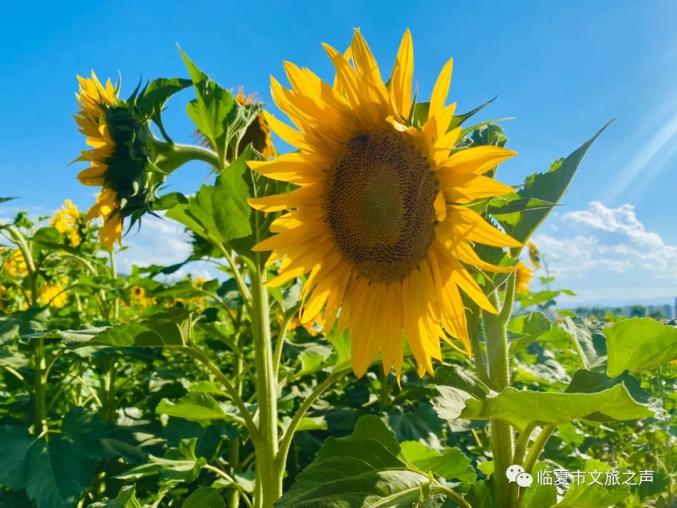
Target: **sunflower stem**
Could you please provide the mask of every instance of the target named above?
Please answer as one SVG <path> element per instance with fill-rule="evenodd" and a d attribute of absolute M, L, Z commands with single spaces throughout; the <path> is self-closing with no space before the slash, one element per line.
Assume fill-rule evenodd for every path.
<path fill-rule="evenodd" d="M 153 144 L 158 156 L 155 164 L 164 172 L 170 173 L 186 163 L 195 160 L 205 162 L 217 169 L 222 169 L 223 164 L 217 153 L 207 148 L 193 145 L 187 145 L 165 142 L 158 139 L 154 139 Z"/>
<path fill-rule="evenodd" d="M 489 367 L 489 376 L 493 388 L 500 393 L 510 385 L 510 367 L 508 354 L 507 323 L 511 314 L 514 301 L 515 285 L 515 275 L 513 272 L 508 278 L 503 305 L 497 315 L 484 312 L 487 340 L 487 351 Z M 494 459 L 494 480 L 496 505 L 510 507 L 510 486 L 505 475 L 506 469 L 510 466 L 514 456 L 514 439 L 513 430 L 507 422 L 493 418 L 490 422 L 492 452 Z M 496 291 L 492 295 L 492 302 L 498 310 L 499 307 L 499 299 Z"/>
<path fill-rule="evenodd" d="M 277 382 L 275 375 L 270 325 L 268 290 L 264 282 L 265 269 L 262 263 L 257 263 L 251 273 L 252 311 L 251 316 L 255 346 L 256 384 L 258 415 L 259 442 L 255 448 L 256 454 L 256 472 L 257 482 L 254 506 L 258 508 L 271 508 L 282 494 L 282 479 L 283 471 L 276 467 L 276 461 L 278 454 L 278 441 Z"/>

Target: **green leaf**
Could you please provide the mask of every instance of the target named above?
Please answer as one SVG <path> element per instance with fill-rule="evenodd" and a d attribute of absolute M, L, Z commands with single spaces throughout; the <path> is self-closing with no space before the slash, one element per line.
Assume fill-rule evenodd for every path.
<path fill-rule="evenodd" d="M 34 439 L 28 432 L 26 428 L 17 426 L 8 425 L 0 426 L 0 455 L 0 484 L 15 490 L 21 489 L 23 485 L 23 466 L 25 457 L 29 447 Z"/>
<path fill-rule="evenodd" d="M 82 331 L 51 332 L 49 333 L 62 338 L 72 347 L 95 346 L 128 347 L 181 347 L 189 345 L 192 327 L 192 321 L 189 313 L 183 309 L 178 309 L 152 315 L 135 323 L 116 325 L 99 333 L 86 330 Z"/>
<path fill-rule="evenodd" d="M 251 209 L 246 201 L 249 196 L 249 188 L 243 178 L 247 168 L 246 161 L 249 156 L 248 149 L 224 171 L 220 173 L 214 185 L 202 185 L 196 195 L 188 198 L 188 203 L 180 203 L 166 211 L 167 216 L 183 224 L 189 229 L 206 240 L 217 246 L 226 245 L 234 239 L 246 237 L 252 233 L 250 222 Z"/>
<path fill-rule="evenodd" d="M 54 435 L 48 442 L 43 438 L 35 439 L 28 449 L 24 461 L 24 486 L 29 497 L 41 508 L 64 508 L 75 506 L 81 494 L 88 488 L 96 473 L 95 461 L 88 459 L 81 448 L 71 441 Z"/>
<path fill-rule="evenodd" d="M 461 389 L 449 386 L 439 385 L 436 388 L 440 394 L 431 401 L 433 407 L 439 416 L 443 419 L 451 423 L 460 417 L 464 410 L 467 401 L 473 399 L 473 396 Z"/>
<path fill-rule="evenodd" d="M 429 478 L 407 464 L 393 435 L 377 416 L 365 416 L 358 421 L 352 435 L 346 437 L 327 439 L 311 464 L 298 475 L 295 482 L 276 505 L 280 508 L 291 507 L 295 508 L 321 506 L 328 508 L 343 508 L 351 506 L 409 506 L 422 496 L 422 488 L 429 484 Z"/>
<path fill-rule="evenodd" d="M 602 363 L 606 352 L 604 341 L 604 337 L 600 334 L 600 325 L 590 320 L 586 320 L 576 317 L 567 317 L 562 321 L 561 326 L 570 336 L 574 344 L 585 369 L 589 369 Z"/>
<path fill-rule="evenodd" d="M 175 402 L 170 401 L 165 399 L 161 400 L 156 409 L 157 414 L 166 414 L 170 416 L 177 417 L 207 425 L 215 421 L 220 421 L 233 420 L 233 416 L 229 414 L 219 402 L 210 395 L 206 393 L 189 393 L 189 394 Z"/>
<path fill-rule="evenodd" d="M 195 124 L 200 132 L 207 138 L 218 153 L 222 160 L 226 152 L 227 118 L 236 105 L 235 101 L 231 93 L 212 80 L 196 66 L 184 51 L 179 48 L 181 56 L 188 70 L 195 88 L 196 98 L 187 105 L 187 114 Z"/>
<path fill-rule="evenodd" d="M 647 404 L 651 397 L 650 393 L 641 388 L 641 384 L 639 380 L 626 373 L 615 378 L 611 378 L 600 372 L 585 370 L 579 370 L 574 373 L 570 382 L 565 391 L 568 393 L 591 393 L 598 392 L 621 383 L 624 385 L 630 394 L 636 401 Z"/>
<path fill-rule="evenodd" d="M 526 391 L 521 391 L 511 387 L 494 397 L 489 397 L 481 401 L 473 399 L 468 400 L 460 417 L 475 420 L 486 420 L 492 418 L 500 418 L 522 429 L 530 422 L 538 422 L 542 424 L 563 424 L 575 419 L 583 418 L 593 415 L 621 421 L 651 417 L 655 414 L 645 405 L 639 403 L 632 398 L 623 384 L 619 384 L 596 393 L 557 393 Z"/>
<path fill-rule="evenodd" d="M 168 449 L 163 458 L 149 455 L 149 462 L 135 467 L 115 477 L 119 479 L 135 481 L 142 478 L 159 475 L 161 481 L 174 482 L 193 482 L 198 476 L 202 467 L 207 461 L 202 457 L 197 457 L 195 452 L 197 440 L 194 438 L 182 440 L 178 447 Z"/>
<path fill-rule="evenodd" d="M 541 305 L 554 300 L 563 293 L 570 296 L 576 296 L 571 290 L 563 289 L 559 290 L 544 290 L 539 292 L 531 293 L 524 297 L 520 296 L 518 299 L 522 310 L 535 305 Z"/>
<path fill-rule="evenodd" d="M 555 508 L 593 508 L 615 506 L 622 500 L 628 496 L 628 488 L 623 486 L 610 486 L 597 484 L 591 484 L 587 481 L 579 485 L 575 484 L 570 485 L 565 495 Z M 583 469 L 586 473 L 591 472 L 598 472 L 605 473 L 612 470 L 611 466 L 595 459 L 591 459 L 586 461 Z M 602 476 L 602 483 L 604 483 L 604 473 Z M 590 477 L 586 474 L 586 480 Z"/>
<path fill-rule="evenodd" d="M 182 508 L 225 508 L 225 502 L 221 495 L 215 489 L 208 487 L 201 487 L 189 495 L 182 505 Z"/>
<path fill-rule="evenodd" d="M 159 78 L 150 81 L 136 99 L 136 105 L 140 113 L 147 118 L 151 118 L 159 124 L 161 124 L 160 116 L 166 102 L 172 95 L 186 88 L 192 84 L 191 80 L 179 78 Z"/>
<path fill-rule="evenodd" d="M 536 173 L 528 177 L 524 185 L 518 192 L 519 199 L 526 200 L 535 199 L 554 204 L 559 203 L 570 183 L 588 149 L 607 127 L 610 123 L 607 123 L 589 140 L 567 157 L 554 163 L 548 172 L 542 173 Z M 518 216 L 495 215 L 511 236 L 521 242 L 526 242 L 532 234 L 550 213 L 553 207 L 546 207 L 517 212 Z"/>
<path fill-rule="evenodd" d="M 458 115 L 454 115 L 450 124 L 448 130 L 451 130 L 459 126 L 468 119 L 476 114 L 485 108 L 496 100 L 498 96 L 496 96 L 490 99 L 469 111 Z"/>
<path fill-rule="evenodd" d="M 531 473 L 534 480 L 531 487 L 523 490 L 522 498 L 520 504 L 520 508 L 541 508 L 553 506 L 557 501 L 557 494 L 555 485 L 541 485 L 536 479 L 541 471 L 547 469 L 547 466 L 541 462 L 537 462 Z"/>
<path fill-rule="evenodd" d="M 135 494 L 135 485 L 128 485 L 121 488 L 116 498 L 112 499 L 105 498 L 103 501 L 94 503 L 89 505 L 88 508 L 142 508 L 142 505 L 137 498 Z"/>
<path fill-rule="evenodd" d="M 472 467 L 470 459 L 459 449 L 454 447 L 444 449 L 441 453 L 434 449 L 425 445 L 418 441 L 405 441 L 400 444 L 402 454 L 408 463 L 426 473 L 429 472 L 437 476 L 441 476 L 447 480 L 457 480 L 468 483 L 476 481 L 476 475 Z"/>
<path fill-rule="evenodd" d="M 470 394 L 476 398 L 484 398 L 490 392 L 490 388 L 473 373 L 471 371 L 463 369 L 458 366 L 445 365 L 438 368 L 435 372 L 434 381 L 436 385 L 445 385 L 460 389 Z"/>
<path fill-rule="evenodd" d="M 608 375 L 613 377 L 620 374 L 626 370 L 633 372 L 653 368 L 677 359 L 677 328 L 660 323 L 650 318 L 634 318 L 621 321 L 604 329 L 607 340 L 608 368 Z"/>

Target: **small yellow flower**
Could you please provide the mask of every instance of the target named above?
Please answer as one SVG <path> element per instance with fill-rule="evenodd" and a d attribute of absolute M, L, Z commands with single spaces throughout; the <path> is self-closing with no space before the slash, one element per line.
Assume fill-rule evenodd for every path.
<path fill-rule="evenodd" d="M 23 255 L 19 249 L 14 249 L 4 263 L 4 267 L 7 272 L 11 275 L 19 277 L 24 277 L 28 275 L 28 270 L 27 265 L 25 259 Z"/>
<path fill-rule="evenodd" d="M 130 296 L 131 300 L 143 308 L 147 307 L 153 304 L 154 300 L 151 298 L 146 297 L 146 292 L 144 288 L 139 286 L 133 286 L 130 290 Z"/>
<path fill-rule="evenodd" d="M 79 211 L 75 204 L 67 198 L 64 202 L 63 207 L 56 212 L 52 217 L 50 225 L 55 228 L 60 232 L 69 235 L 70 243 L 73 247 L 77 247 L 82 241 L 79 230 L 79 220 L 81 216 Z"/>
<path fill-rule="evenodd" d="M 55 308 L 62 308 L 67 304 L 68 298 L 64 286 L 60 283 L 45 283 L 40 288 L 38 301 L 41 305 L 54 307 Z"/>
<path fill-rule="evenodd" d="M 207 280 L 207 278 L 201 276 L 197 276 L 193 278 L 193 285 L 196 287 L 202 287 Z"/>
<path fill-rule="evenodd" d="M 144 287 L 135 286 L 131 288 L 130 293 L 131 298 L 135 300 L 140 300 L 145 298 L 146 293 Z"/>
<path fill-rule="evenodd" d="M 520 261 L 516 266 L 516 289 L 517 293 L 521 294 L 525 294 L 529 292 L 529 286 L 531 281 L 533 277 L 533 271 L 524 263 Z"/>
<path fill-rule="evenodd" d="M 541 268 L 540 259 L 540 254 L 536 245 L 532 242 L 527 243 L 529 257 L 533 267 L 537 270 Z"/>

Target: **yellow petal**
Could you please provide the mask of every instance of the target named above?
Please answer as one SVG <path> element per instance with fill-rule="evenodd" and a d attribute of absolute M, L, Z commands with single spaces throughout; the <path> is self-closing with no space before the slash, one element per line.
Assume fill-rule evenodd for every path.
<path fill-rule="evenodd" d="M 438 77 L 431 96 L 429 113 L 429 117 L 434 117 L 443 112 L 445 102 L 447 97 L 450 86 L 453 64 L 453 59 L 449 59 L 444 66 Z"/>
<path fill-rule="evenodd" d="M 393 70 L 391 81 L 391 96 L 394 107 L 394 112 L 403 118 L 408 119 L 412 105 L 412 85 L 414 66 L 414 57 L 412 36 L 410 30 L 406 29 L 401 41 Z"/>

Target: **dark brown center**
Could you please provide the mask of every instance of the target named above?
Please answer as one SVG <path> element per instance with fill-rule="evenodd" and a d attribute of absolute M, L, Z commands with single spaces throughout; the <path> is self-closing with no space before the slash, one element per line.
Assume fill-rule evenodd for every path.
<path fill-rule="evenodd" d="M 434 235 L 435 216 L 434 202 L 438 189 L 437 182 L 425 157 L 397 132 L 373 132 L 366 134 L 359 134 L 348 141 L 344 151 L 330 172 L 327 193 L 327 216 L 337 244 L 359 274 L 374 282 L 389 282 L 403 279 L 425 258 Z"/>

